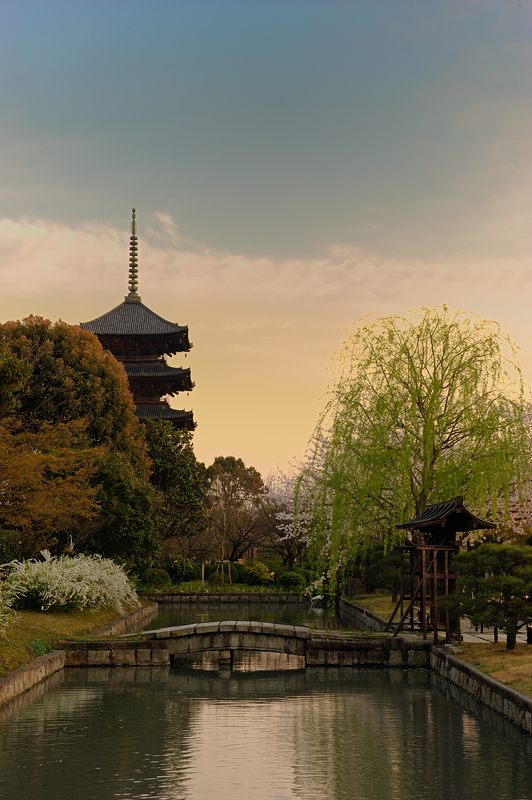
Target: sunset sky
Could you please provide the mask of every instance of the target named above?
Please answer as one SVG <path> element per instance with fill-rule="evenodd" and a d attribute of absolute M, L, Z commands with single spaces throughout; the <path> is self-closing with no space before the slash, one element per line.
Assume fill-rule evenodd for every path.
<path fill-rule="evenodd" d="M 167 319 L 189 325 L 193 349 L 187 358 L 172 361 L 190 367 L 197 388 L 171 402 L 177 408 L 193 408 L 198 427 L 195 436 L 197 456 L 209 464 L 216 455 L 235 455 L 264 473 L 293 467 L 302 456 L 333 374 L 332 357 L 356 319 L 446 303 L 498 321 L 519 345 L 526 378 L 532 382 L 532 0 L 136 0 L 0 0 L 0 321 L 33 314 L 75 323 L 94 318 L 121 302 L 126 294 L 130 208 L 136 205 L 140 243 L 139 292 L 145 304 Z"/>

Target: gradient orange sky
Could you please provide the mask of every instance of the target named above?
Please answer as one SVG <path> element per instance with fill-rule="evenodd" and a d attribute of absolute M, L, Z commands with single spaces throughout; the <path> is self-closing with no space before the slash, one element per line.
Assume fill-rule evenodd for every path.
<path fill-rule="evenodd" d="M 302 458 L 332 376 L 331 360 L 355 319 L 445 303 L 499 321 L 520 347 L 525 376 L 532 381 L 532 223 L 532 89 L 532 2 L 384 0 L 261 2 L 236 0 L 171 3 L 40 2 L 16 4 L 0 1 L 0 60 L 3 146 L 0 151 L 0 320 L 15 319 L 33 313 L 74 323 L 94 318 L 121 302 L 126 295 L 130 206 L 137 207 L 139 236 L 139 292 L 144 303 L 167 319 L 189 325 L 193 351 L 172 363 L 191 366 L 194 392 L 171 401 L 176 408 L 193 408 L 198 427 L 195 436 L 197 456 L 209 464 L 217 455 L 237 455 L 266 475 L 277 467 L 286 470 Z"/>

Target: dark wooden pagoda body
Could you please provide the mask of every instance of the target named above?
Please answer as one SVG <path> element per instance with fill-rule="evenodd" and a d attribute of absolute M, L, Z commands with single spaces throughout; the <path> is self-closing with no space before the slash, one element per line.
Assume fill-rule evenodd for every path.
<path fill-rule="evenodd" d="M 82 328 L 95 334 L 104 348 L 110 351 L 124 366 L 136 407 L 136 413 L 140 420 L 157 419 L 169 420 L 176 428 L 194 429 L 195 425 L 192 411 L 172 409 L 164 398 L 193 388 L 189 369 L 169 366 L 164 356 L 171 356 L 179 352 L 188 352 L 191 348 L 188 335 L 188 328 L 166 320 L 143 304 L 137 292 L 137 242 L 135 214 L 133 210 L 132 230 L 130 240 L 129 293 L 121 304 L 96 319 L 81 324 Z"/>
<path fill-rule="evenodd" d="M 425 510 L 413 520 L 397 526 L 398 529 L 406 529 L 417 532 L 421 542 L 405 545 L 398 548 L 401 555 L 401 593 L 386 627 L 391 628 L 398 614 L 400 616 L 394 630 L 396 634 L 405 627 L 421 630 L 423 638 L 427 638 L 427 632 L 432 631 L 436 643 L 439 630 L 445 631 L 447 641 L 460 636 L 460 622 L 450 611 L 446 600 L 455 588 L 456 577 L 452 564 L 453 555 L 459 550 L 455 537 L 458 532 L 496 528 L 495 524 L 476 517 L 465 507 L 462 496 L 458 496 L 451 500 L 427 506 Z"/>

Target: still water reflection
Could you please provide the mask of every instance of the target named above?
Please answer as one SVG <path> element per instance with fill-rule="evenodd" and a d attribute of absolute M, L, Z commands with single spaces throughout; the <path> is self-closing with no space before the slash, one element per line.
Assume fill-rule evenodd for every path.
<path fill-rule="evenodd" d="M 509 723 L 424 672 L 310 669 L 303 673 L 221 677 L 156 669 L 69 670 L 42 696 L 26 706 L 5 711 L 0 721 L 0 798 L 48 800 L 73 796 L 82 800 L 209 800 L 354 800 L 532 800 L 530 761 L 532 742 Z"/>
<path fill-rule="evenodd" d="M 313 608 L 303 603 L 225 603 L 221 604 L 201 603 L 190 604 L 160 604 L 158 615 L 145 626 L 146 630 L 178 625 L 200 622 L 224 620 L 245 620 L 273 622 L 323 628 L 352 627 L 350 623 L 341 620 L 335 616 L 334 610 L 319 608 Z"/>

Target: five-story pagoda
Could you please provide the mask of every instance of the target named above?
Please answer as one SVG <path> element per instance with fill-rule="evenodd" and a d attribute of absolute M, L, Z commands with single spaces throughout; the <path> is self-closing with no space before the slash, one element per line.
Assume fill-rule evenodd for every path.
<path fill-rule="evenodd" d="M 95 334 L 104 348 L 110 351 L 124 365 L 136 406 L 136 412 L 139 419 L 167 419 L 177 428 L 186 428 L 192 430 L 195 426 L 192 411 L 174 410 L 162 397 L 193 389 L 190 370 L 168 366 L 164 356 L 171 356 L 179 352 L 188 352 L 191 347 L 188 336 L 188 326 L 182 326 L 165 320 L 143 304 L 138 293 L 138 242 L 136 228 L 136 212 L 133 208 L 131 225 L 128 294 L 122 303 L 96 319 L 81 324 L 82 328 Z"/>

